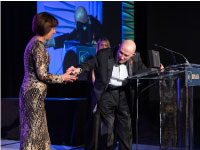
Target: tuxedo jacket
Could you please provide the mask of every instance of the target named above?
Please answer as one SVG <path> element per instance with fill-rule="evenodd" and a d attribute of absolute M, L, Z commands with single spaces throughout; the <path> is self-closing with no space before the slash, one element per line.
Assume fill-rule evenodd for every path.
<path fill-rule="evenodd" d="M 114 49 L 110 48 L 106 48 L 108 49 L 103 49 L 99 51 L 98 52 L 94 57 L 92 57 L 85 62 L 79 65 L 79 66 L 82 70 L 82 72 L 94 70 L 95 74 L 95 81 L 93 89 L 94 95 L 94 99 L 96 99 L 96 101 L 100 100 L 103 93 L 106 89 L 109 83 L 111 77 L 114 64 L 117 63 L 116 57 L 118 49 L 116 48 Z M 130 76 L 131 76 L 135 74 L 139 71 L 147 69 L 146 68 L 146 67 L 143 63 L 140 56 L 140 53 L 136 52 L 136 55 L 130 58 L 126 63 L 128 74 Z"/>

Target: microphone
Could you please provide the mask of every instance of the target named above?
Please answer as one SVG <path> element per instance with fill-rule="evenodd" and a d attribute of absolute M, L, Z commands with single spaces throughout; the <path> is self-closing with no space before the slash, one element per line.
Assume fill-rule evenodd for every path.
<path fill-rule="evenodd" d="M 190 64 L 186 57 L 182 54 L 167 48 L 157 44 L 154 44 L 155 47 L 159 47 L 163 49 L 172 53 L 173 55 L 173 53 L 176 54 L 177 54 L 184 58 L 185 61 L 188 66 Z"/>

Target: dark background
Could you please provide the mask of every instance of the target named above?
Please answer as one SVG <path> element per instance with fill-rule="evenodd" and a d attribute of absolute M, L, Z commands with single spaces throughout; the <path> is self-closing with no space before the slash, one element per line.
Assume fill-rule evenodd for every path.
<path fill-rule="evenodd" d="M 154 49 L 153 44 L 156 43 L 173 50 L 181 53 L 192 63 L 200 64 L 199 40 L 200 30 L 200 2 L 145 2 L 135 1 L 135 40 L 137 47 L 137 51 L 141 52 L 144 63 L 148 66 L 147 55 L 147 50 Z M 2 88 L 1 97 L 18 97 L 19 89 L 24 76 L 23 55 L 26 45 L 33 35 L 31 28 L 32 20 L 33 17 L 36 12 L 37 8 L 36 2 L 1 2 L 1 50 L 1 61 L 2 65 L 1 72 L 2 82 L 1 86 Z M 107 2 L 103 1 L 103 20 L 104 34 L 110 39 L 112 47 L 120 43 L 122 35 L 121 30 L 121 2 Z M 172 64 L 172 55 L 160 49 L 161 61 L 165 66 Z M 177 56 L 177 63 L 184 63 L 183 59 Z M 68 96 L 73 96 L 73 92 Z"/>
<path fill-rule="evenodd" d="M 147 56 L 147 50 L 152 49 L 156 49 L 153 44 L 158 44 L 183 54 L 188 59 L 190 63 L 200 64 L 199 40 L 200 30 L 200 2 L 165 2 L 135 1 L 135 41 L 137 46 L 137 50 L 142 54 L 142 58 L 145 64 L 148 65 Z M 24 73 L 23 57 L 25 48 L 30 39 L 34 36 L 31 29 L 32 21 L 33 17 L 36 13 L 37 7 L 37 2 L 26 2 L 22 1 L 18 2 L 5 2 L 1 2 L 1 78 L 1 97 L 4 98 L 19 97 L 19 90 L 23 79 Z M 104 34 L 111 42 L 111 46 L 118 45 L 121 41 L 122 36 L 121 29 L 121 17 L 122 15 L 121 2 L 109 2 L 103 1 L 103 20 Z M 72 84 L 62 85 L 48 85 L 48 93 L 47 97 L 65 97 L 70 98 L 74 97 L 78 98 L 85 97 L 89 97 L 90 83 L 78 81 Z M 172 58 L 171 54 L 159 49 L 162 63 L 165 66 L 172 64 Z M 195 92 L 195 98 L 194 107 L 198 108 L 200 104 L 199 94 L 200 92 L 199 88 L 193 92 Z M 193 125 L 196 126 L 194 133 L 195 135 L 195 142 L 199 144 L 200 134 L 197 123 Z M 51 114 L 52 107 L 56 106 L 55 104 L 51 105 L 48 103 L 55 103 L 53 102 L 47 102 L 47 116 Z M 156 114 L 152 111 L 155 109 L 155 111 L 159 110 L 159 102 L 152 106 L 152 110 L 151 114 Z M 177 63 L 184 63 L 184 59 L 176 55 Z M 200 120 L 199 115 L 199 110 L 194 113 L 195 120 Z M 59 103 L 57 109 L 61 111 Z M 15 104 L 16 108 L 19 104 Z M 51 128 L 49 128 L 50 132 L 51 135 Z"/>

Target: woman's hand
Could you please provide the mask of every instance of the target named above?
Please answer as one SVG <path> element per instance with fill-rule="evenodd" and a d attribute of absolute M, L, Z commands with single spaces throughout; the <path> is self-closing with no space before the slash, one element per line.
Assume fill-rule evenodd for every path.
<path fill-rule="evenodd" d="M 75 82 L 73 81 L 77 80 L 77 75 L 72 75 L 71 72 L 66 72 L 65 74 L 61 75 L 64 81 L 69 82 Z"/>

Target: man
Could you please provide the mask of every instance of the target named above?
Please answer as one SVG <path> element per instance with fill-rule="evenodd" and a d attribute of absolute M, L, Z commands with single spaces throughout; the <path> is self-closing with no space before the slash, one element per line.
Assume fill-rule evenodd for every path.
<path fill-rule="evenodd" d="M 51 40 L 47 41 L 46 40 L 45 46 L 48 47 L 52 47 L 52 45 L 55 49 L 60 48 L 62 48 L 64 45 L 64 41 L 70 41 L 70 40 L 74 41 L 78 41 L 82 44 L 97 44 L 95 43 L 91 43 L 97 41 L 100 36 L 102 36 L 102 26 L 100 22 L 95 18 L 92 16 L 87 14 L 87 12 L 83 6 L 80 6 L 76 9 L 75 14 L 76 29 L 75 29 L 70 33 L 66 33 L 62 35 L 58 36 Z"/>
<path fill-rule="evenodd" d="M 112 48 L 103 49 L 97 53 L 94 57 L 79 65 L 79 68 L 74 68 L 73 73 L 76 74 L 94 69 L 96 79 L 94 85 L 93 91 L 96 99 L 97 99 L 97 108 L 100 113 L 101 123 L 100 128 L 101 126 L 100 137 L 100 149 L 107 150 L 111 150 L 113 147 L 113 132 L 114 120 L 118 121 L 117 122 L 117 132 L 119 139 L 119 150 L 132 150 L 132 139 L 131 116 L 131 111 L 129 107 L 128 102 L 127 77 L 133 75 L 141 70 L 146 69 L 145 65 L 143 64 L 141 59 L 139 53 L 136 53 L 136 47 L 135 43 L 131 40 L 125 40 L 118 49 L 110 49 Z"/>

